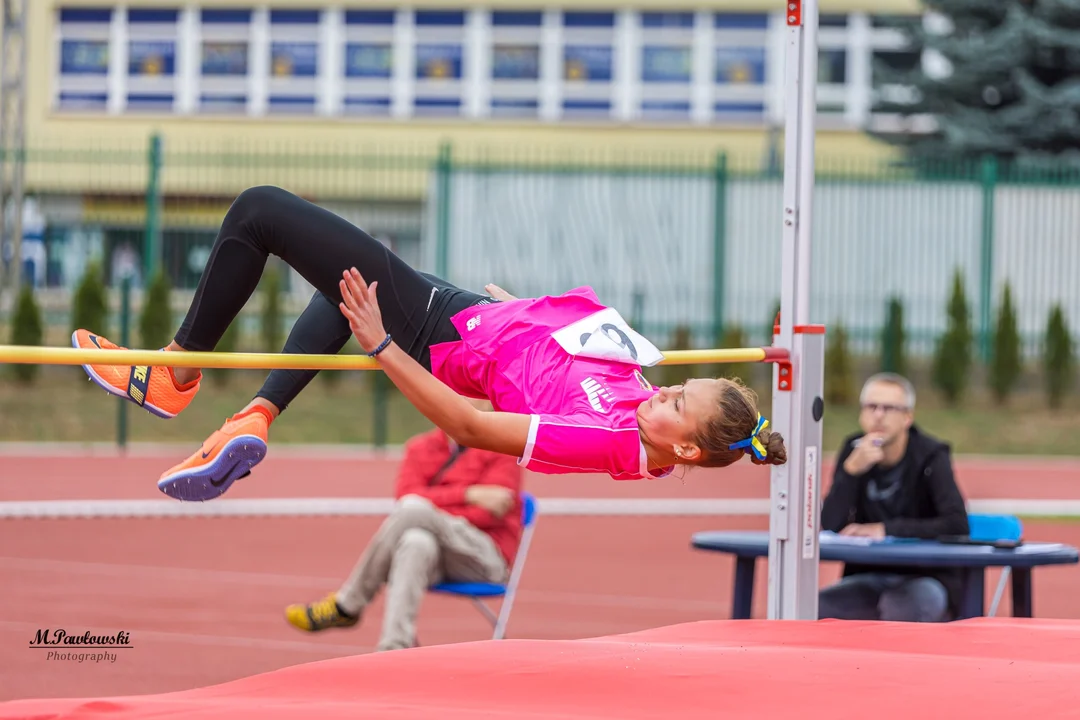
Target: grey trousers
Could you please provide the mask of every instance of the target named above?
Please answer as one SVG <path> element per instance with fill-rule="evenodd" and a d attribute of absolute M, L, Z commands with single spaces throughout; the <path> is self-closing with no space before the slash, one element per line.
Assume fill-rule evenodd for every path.
<path fill-rule="evenodd" d="M 349 577 L 337 592 L 336 599 L 339 606 L 348 613 L 360 615 L 385 583 L 387 588 L 383 626 L 377 651 L 414 647 L 416 635 L 416 620 L 422 600 L 430 586 L 443 581 L 506 583 L 509 571 L 504 558 L 491 538 L 466 520 L 440 510 L 422 496 L 408 495 L 401 498 L 378 530 Z"/>
<path fill-rule="evenodd" d="M 836 584 L 819 591 L 819 619 L 874 620 L 901 622 L 943 622 L 949 619 L 948 596 L 945 588 L 936 578 L 876 572 L 871 572 L 844 577 Z"/>

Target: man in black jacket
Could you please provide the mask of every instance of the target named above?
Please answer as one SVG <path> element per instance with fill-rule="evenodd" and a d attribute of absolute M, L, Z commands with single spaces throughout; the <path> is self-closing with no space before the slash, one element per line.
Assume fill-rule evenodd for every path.
<path fill-rule="evenodd" d="M 965 502 L 955 481 L 949 446 L 925 433 L 914 424 L 915 388 L 901 376 L 884 373 L 873 376 L 864 385 L 860 398 L 860 425 L 863 432 L 846 438 L 837 458 L 832 485 L 822 506 L 821 530 L 879 539 L 887 536 L 932 539 L 946 535 L 966 535 L 969 531 Z M 962 590 L 962 576 L 958 570 L 909 567 L 847 565 L 840 582 L 821 591 L 819 598 L 819 618 L 928 622 L 945 621 L 956 615 Z"/>

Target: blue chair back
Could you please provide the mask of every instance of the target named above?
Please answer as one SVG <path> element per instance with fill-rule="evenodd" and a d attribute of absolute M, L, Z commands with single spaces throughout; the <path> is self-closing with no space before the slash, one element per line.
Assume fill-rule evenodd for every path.
<path fill-rule="evenodd" d="M 969 514 L 968 518 L 969 524 L 969 535 L 972 540 L 983 541 L 1006 540 L 1017 541 L 1022 539 L 1023 526 L 1018 517 L 1010 515 Z"/>
<path fill-rule="evenodd" d="M 534 521 L 536 514 L 536 499 L 531 493 L 521 492 L 523 518 L 522 516 L 523 527 L 530 527 Z"/>

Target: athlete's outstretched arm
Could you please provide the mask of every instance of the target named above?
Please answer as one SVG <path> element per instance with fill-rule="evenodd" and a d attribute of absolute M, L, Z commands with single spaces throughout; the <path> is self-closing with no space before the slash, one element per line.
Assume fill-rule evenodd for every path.
<path fill-rule="evenodd" d="M 395 343 L 391 344 L 377 357 L 384 372 L 419 411 L 461 445 L 521 457 L 525 452 L 531 419 L 528 415 L 499 412 L 486 412 L 479 410 L 429 372 Z"/>
<path fill-rule="evenodd" d="M 529 415 L 480 411 L 429 372 L 392 341 L 377 357 L 384 372 L 419 411 L 461 445 L 521 457 L 525 452 L 531 420 Z M 362 348 L 371 353 L 386 337 L 376 299 L 376 282 L 368 287 L 354 267 L 345 273 L 340 285 L 343 302 L 340 308 Z"/>

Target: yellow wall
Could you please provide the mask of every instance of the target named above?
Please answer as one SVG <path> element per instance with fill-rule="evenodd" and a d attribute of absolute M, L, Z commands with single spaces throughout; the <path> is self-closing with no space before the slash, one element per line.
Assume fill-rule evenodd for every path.
<path fill-rule="evenodd" d="M 151 134 L 158 131 L 170 147 L 200 147 L 210 151 L 262 144 L 312 153 L 371 147 L 429 152 L 444 140 L 453 143 L 458 154 L 486 151 L 517 154 L 528 148 L 542 148 L 545 155 L 564 155 L 568 160 L 586 153 L 603 156 L 640 152 L 711 157 L 719 149 L 757 163 L 766 151 L 768 132 L 760 128 L 670 126 L 666 127 L 605 124 L 483 122 L 412 119 L 406 121 L 388 120 L 249 118 L 179 118 L 170 115 L 108 116 L 53 113 L 48 104 L 55 73 L 55 10 L 61 6 L 101 6 L 103 0 L 33 0 L 29 5 L 27 133 L 30 146 L 80 148 L 108 146 L 142 147 Z M 893 151 L 857 132 L 818 129 L 817 156 L 875 159 L 891 155 Z M 820 0 L 820 12 L 870 11 L 880 13 L 920 13 L 919 0 Z M 78 187 L 93 179 L 93 169 L 73 173 L 57 166 L 30 170 L 29 184 Z M 675 9 L 675 0 L 562 0 L 560 7 Z M 784 6 L 774 0 L 696 0 L 687 7 L 734 11 L 773 11 Z M 142 187 L 146 179 L 132 167 L 132 172 L 111 176 L 106 185 L 112 190 Z M 477 3 L 473 0 L 426 0 L 424 7 L 467 7 Z M 519 0 L 488 0 L 486 7 L 543 7 L 543 3 L 530 3 Z M 176 7 L 179 1 L 141 0 L 139 7 Z M 263 0 L 260 4 L 297 7 L 308 0 Z M 200 6 L 237 6 L 237 0 L 200 0 Z M 344 7 L 370 7 L 370 1 L 339 0 Z M 214 180 L 205 176 L 191 180 L 191 190 Z M 218 178 L 230 191 L 235 182 Z M 414 189 L 421 176 L 405 184 Z"/>

